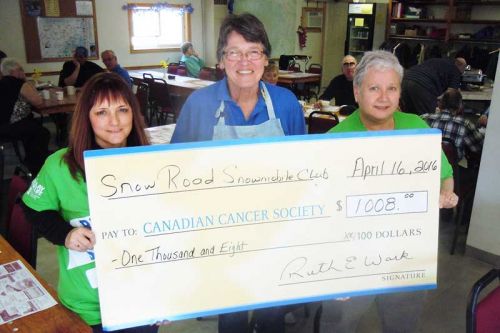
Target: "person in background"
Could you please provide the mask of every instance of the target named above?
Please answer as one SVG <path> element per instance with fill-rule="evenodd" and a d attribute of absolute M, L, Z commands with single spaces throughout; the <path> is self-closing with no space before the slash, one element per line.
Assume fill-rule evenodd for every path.
<path fill-rule="evenodd" d="M 45 159 L 48 155 L 48 147 L 50 136 L 49 130 L 42 126 L 40 121 L 34 119 L 32 113 L 32 107 L 40 106 L 44 102 L 35 87 L 31 83 L 26 81 L 24 70 L 17 60 L 10 58 L 4 58 L 1 64 L 1 71 L 3 76 L 0 80 L 0 137 L 15 140 L 22 140 L 25 152 L 25 157 L 24 164 L 35 176 L 42 166 Z"/>
<path fill-rule="evenodd" d="M 179 62 L 184 62 L 187 69 L 188 76 L 197 78 L 201 69 L 205 64 L 203 60 L 199 56 L 197 52 L 195 51 L 191 42 L 186 42 L 181 45 L 181 50 L 183 54 Z"/>
<path fill-rule="evenodd" d="M 427 113 L 434 113 L 436 110 L 438 97 L 444 93 L 449 88 L 459 89 L 462 74 L 467 66 L 465 59 L 461 58 L 456 58 L 455 60 L 444 58 L 432 58 L 419 65 L 415 65 L 405 72 L 402 83 L 401 102 L 403 112 L 421 115 Z"/>
<path fill-rule="evenodd" d="M 335 97 L 335 105 L 341 106 L 346 105 L 357 106 L 354 96 L 353 91 L 353 80 L 356 67 L 357 63 L 356 59 L 350 55 L 346 55 L 342 60 L 342 74 L 339 75 L 333 78 L 326 89 L 323 93 L 319 98 L 321 100 L 330 100 Z"/>
<path fill-rule="evenodd" d="M 59 86 L 62 87 L 69 86 L 82 87 L 90 78 L 99 73 L 103 72 L 103 68 L 92 62 L 87 60 L 88 56 L 88 51 L 84 46 L 80 46 L 75 49 L 72 60 L 65 62 L 59 76 Z M 61 113 L 51 115 L 51 117 L 58 128 L 56 142 L 61 146 L 65 145 L 67 141 L 68 123 L 68 115 Z"/>
<path fill-rule="evenodd" d="M 270 84 L 276 85 L 278 81 L 279 73 L 279 69 L 277 65 L 273 63 L 271 63 L 265 67 L 264 73 L 262 77 L 262 80 Z"/>
<path fill-rule="evenodd" d="M 106 50 L 101 53 L 101 56 L 102 60 L 106 67 L 108 71 L 113 72 L 117 74 L 123 78 L 130 87 L 132 87 L 132 84 L 128 71 L 123 68 L 118 64 L 116 55 L 115 54 L 112 50 Z"/>
<path fill-rule="evenodd" d="M 431 127 L 440 129 L 442 132 L 443 139 L 447 139 L 453 142 L 457 151 L 459 161 L 465 154 L 465 149 L 478 156 L 481 153 L 484 136 L 477 128 L 474 123 L 463 117 L 463 109 L 462 96 L 459 90 L 455 89 L 449 88 L 441 97 L 438 103 L 439 107 L 438 112 L 432 113 L 426 113 L 421 116 Z"/>
<path fill-rule="evenodd" d="M 7 56 L 4 52 L 0 50 L 0 66 L 4 58 L 8 57 Z M 0 70 L 0 79 L 1 79 L 3 75 L 2 74 Z"/>
<path fill-rule="evenodd" d="M 428 128 L 428 124 L 416 115 L 404 113 L 398 110 L 403 70 L 396 57 L 391 53 L 381 50 L 366 52 L 357 67 L 353 82 L 354 94 L 359 108 L 342 122 L 334 127 L 329 131 L 334 133 L 348 132 Z M 416 332 L 426 293 L 425 291 L 410 292 L 352 297 L 346 300 L 335 300 L 323 302 L 323 311 L 320 332 L 355 332 L 362 316 L 375 300 L 381 321 L 383 332 L 403 332 L 407 333 Z M 453 208 L 458 203 L 458 197 L 454 194 L 453 171 L 444 154 L 441 152 L 441 186 L 439 202 L 439 208 Z"/>
<path fill-rule="evenodd" d="M 271 46 L 263 24 L 253 15 L 247 13 L 239 15 L 231 15 L 225 18 L 220 28 L 217 50 L 217 57 L 220 68 L 225 70 L 226 76 L 212 85 L 195 91 L 189 96 L 180 113 L 171 143 L 251 138 L 258 137 L 272 137 L 305 134 L 305 124 L 302 109 L 294 94 L 285 88 L 265 83 L 261 79 L 271 53 Z M 284 310 L 281 306 L 253 311 L 258 333 L 284 333 Z M 219 333 L 248 332 L 248 311 L 220 315 L 218 325 Z"/>
<path fill-rule="evenodd" d="M 148 145 L 148 141 L 138 103 L 132 91 L 120 76 L 114 73 L 102 73 L 92 77 L 84 86 L 74 112 L 70 135 L 69 146 L 58 151 L 48 157 L 42 169 L 22 198 L 24 211 L 27 218 L 41 235 L 57 246 L 59 269 L 58 295 L 63 305 L 80 316 L 92 329 L 93 333 L 103 332 L 102 328 L 93 249 L 96 239 L 91 224 L 89 213 L 83 154 L 85 150 Z M 158 326 L 145 326 L 122 330 L 119 332 L 154 333 L 158 331 Z M 76 263 L 75 267 L 69 267 L 71 262 Z"/>
<path fill-rule="evenodd" d="M 73 59 L 64 63 L 62 69 L 60 73 L 59 82 L 59 87 L 69 86 L 82 87 L 85 83 L 89 79 L 96 74 L 101 72 L 104 70 L 99 66 L 92 62 L 87 60 L 88 56 L 88 51 L 84 46 L 80 46 L 75 49 L 73 56 Z"/>

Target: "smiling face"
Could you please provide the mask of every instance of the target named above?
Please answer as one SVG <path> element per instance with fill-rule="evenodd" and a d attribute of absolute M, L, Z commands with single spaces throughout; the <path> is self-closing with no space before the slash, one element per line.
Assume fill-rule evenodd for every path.
<path fill-rule="evenodd" d="M 94 132 L 95 140 L 98 145 L 103 148 L 112 148 L 123 147 L 126 145 L 127 139 L 132 129 L 133 121 L 132 111 L 130 105 L 122 99 L 115 100 L 108 98 L 99 99 L 95 104 L 90 111 L 89 117 L 92 128 Z"/>
<path fill-rule="evenodd" d="M 364 77 L 360 86 L 354 85 L 354 95 L 360 109 L 360 116 L 364 125 L 369 129 L 373 126 L 386 129 L 394 129 L 393 116 L 394 112 L 398 109 L 399 105 L 400 91 L 401 82 L 400 77 L 396 71 L 392 69 L 384 69 L 380 70 L 369 67 Z"/>
<path fill-rule="evenodd" d="M 117 64 L 117 59 L 115 55 L 113 53 L 109 52 L 103 52 L 102 56 L 102 60 L 108 70 L 112 70 Z"/>
<path fill-rule="evenodd" d="M 248 57 L 251 53 L 263 52 L 263 45 L 260 43 L 249 42 L 245 40 L 243 36 L 234 31 L 228 35 L 227 44 L 224 49 L 224 54 L 225 54 L 219 64 L 220 68 L 224 69 L 227 77 L 229 88 L 231 91 L 245 89 L 258 89 L 259 82 L 264 72 L 264 67 L 268 65 L 268 60 L 266 55 L 263 53 L 261 58 L 257 60 L 249 60 Z M 227 57 L 228 52 L 235 53 L 241 53 L 242 55 L 240 60 L 232 60 Z"/>

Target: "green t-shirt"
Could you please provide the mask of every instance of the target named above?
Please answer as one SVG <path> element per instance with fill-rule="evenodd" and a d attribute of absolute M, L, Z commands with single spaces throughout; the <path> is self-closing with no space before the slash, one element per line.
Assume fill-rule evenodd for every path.
<path fill-rule="evenodd" d="M 428 124 L 417 115 L 405 113 L 398 111 L 396 111 L 393 116 L 394 120 L 394 126 L 396 130 L 408 129 L 429 128 Z M 339 124 L 332 128 L 329 132 L 333 133 L 350 132 L 357 132 L 368 131 L 361 121 L 359 113 L 359 108 L 357 110 Z M 453 176 L 453 172 L 452 168 L 443 152 L 441 152 L 441 180 L 449 178 Z"/>
<path fill-rule="evenodd" d="M 23 197 L 23 202 L 29 207 L 37 211 L 54 210 L 60 213 L 63 219 L 75 227 L 80 226 L 90 227 L 90 220 L 86 184 L 81 177 L 78 182 L 72 178 L 67 164 L 62 158 L 68 149 L 61 149 L 48 157 L 38 176 L 34 179 L 30 187 Z M 69 250 L 64 246 L 57 246 L 57 251 L 59 266 L 59 277 L 58 294 L 61 301 L 65 306 L 80 316 L 89 325 L 99 324 L 101 320 L 93 251 L 81 252 Z"/>

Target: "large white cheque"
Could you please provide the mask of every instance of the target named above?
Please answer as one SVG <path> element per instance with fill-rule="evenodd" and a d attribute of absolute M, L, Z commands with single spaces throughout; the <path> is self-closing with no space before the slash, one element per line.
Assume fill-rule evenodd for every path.
<path fill-rule="evenodd" d="M 153 323 L 163 319 L 175 320 L 235 311 L 347 296 L 436 288 L 441 151 L 441 133 L 432 129 L 414 130 L 316 135 L 254 140 L 208 142 L 102 150 L 85 152 L 85 164 L 92 224 L 97 240 L 95 248 L 97 274 L 103 326 L 109 330 Z"/>

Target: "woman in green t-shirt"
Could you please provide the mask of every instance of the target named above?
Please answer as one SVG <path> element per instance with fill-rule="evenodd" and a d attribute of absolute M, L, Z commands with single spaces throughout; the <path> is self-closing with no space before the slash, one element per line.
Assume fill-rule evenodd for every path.
<path fill-rule="evenodd" d="M 68 147 L 60 150 L 48 157 L 43 167 L 23 197 L 24 209 L 27 217 L 35 226 L 40 234 L 56 245 L 59 264 L 59 275 L 58 294 L 61 301 L 66 307 L 75 312 L 92 328 L 94 333 L 102 331 L 93 248 L 95 241 L 95 236 L 92 230 L 89 213 L 83 153 L 86 150 L 148 145 L 148 140 L 144 130 L 144 122 L 136 99 L 128 85 L 121 77 L 114 73 L 102 73 L 94 76 L 84 85 L 73 115 Z M 134 327 L 133 332 L 154 333 L 158 330 L 157 326 Z M 120 332 L 130 331 L 126 329 Z"/>

